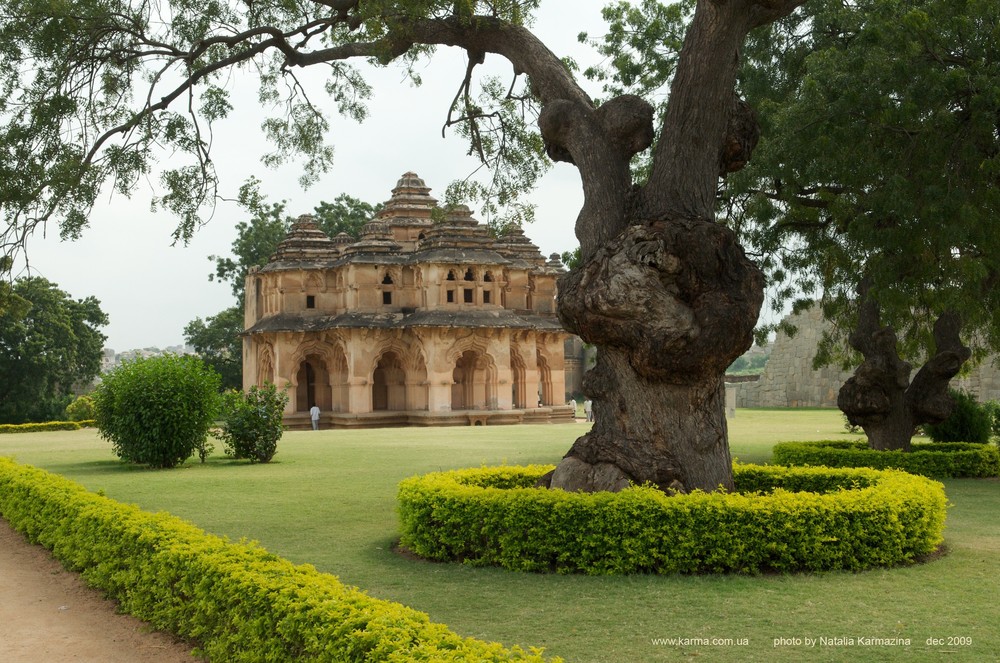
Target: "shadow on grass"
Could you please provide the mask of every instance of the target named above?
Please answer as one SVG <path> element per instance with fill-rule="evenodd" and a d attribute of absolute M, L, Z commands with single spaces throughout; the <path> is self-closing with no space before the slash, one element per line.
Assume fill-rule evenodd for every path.
<path fill-rule="evenodd" d="M 278 465 L 281 461 L 273 460 L 268 463 L 252 463 L 244 459 L 235 459 L 227 457 L 209 458 L 205 463 L 188 461 L 171 468 L 159 468 L 146 465 L 130 463 L 115 459 L 95 461 L 73 462 L 46 464 L 46 469 L 57 474 L 73 475 L 80 472 L 96 475 L 111 475 L 116 474 L 174 472 L 198 468 L 207 469 L 222 469 L 237 466 L 266 465 Z"/>

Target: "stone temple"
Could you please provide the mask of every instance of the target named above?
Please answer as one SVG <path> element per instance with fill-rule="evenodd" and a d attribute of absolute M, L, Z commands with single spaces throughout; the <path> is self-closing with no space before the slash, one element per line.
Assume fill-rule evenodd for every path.
<path fill-rule="evenodd" d="M 471 425 L 505 423 L 571 421 L 575 408 L 567 406 L 564 343 L 570 336 L 562 329 L 555 314 L 556 279 L 565 269 L 555 254 L 548 261 L 517 227 L 496 239 L 463 205 L 448 211 L 439 208 L 423 180 L 410 171 L 402 176 L 382 210 L 364 227 L 359 241 L 344 234 L 330 238 L 307 215 L 298 218 L 266 266 L 252 269 L 247 277 L 243 347 L 244 389 L 271 381 L 289 395 L 284 422 L 291 427 L 308 427 L 310 406 L 319 405 L 324 428 L 405 425 Z"/>

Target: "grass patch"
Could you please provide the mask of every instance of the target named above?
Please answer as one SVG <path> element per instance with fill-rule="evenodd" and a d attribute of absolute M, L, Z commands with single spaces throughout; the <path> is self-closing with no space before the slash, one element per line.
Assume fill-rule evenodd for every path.
<path fill-rule="evenodd" d="M 511 644 L 546 646 L 548 654 L 579 662 L 700 660 L 705 661 L 846 661 L 860 659 L 875 661 L 982 661 L 1000 651 L 994 580 L 1000 572 L 1000 482 L 993 480 L 945 480 L 951 507 L 945 532 L 949 554 L 932 563 L 899 569 L 791 576 L 636 576 L 616 577 L 548 576 L 416 561 L 396 555 L 390 548 L 399 531 L 394 503 L 398 481 L 411 475 L 472 465 L 554 463 L 587 428 L 585 424 L 536 426 L 303 432 L 286 433 L 273 463 L 252 465 L 215 456 L 203 465 L 193 462 L 174 470 L 145 470 L 122 465 L 92 429 L 0 437 L 0 453 L 63 475 L 121 501 L 139 504 L 143 509 L 168 511 L 216 534 L 255 539 L 271 551 L 297 563 L 309 563 L 373 594 L 423 611 L 462 635 Z M 766 462 L 776 441 L 836 438 L 844 432 L 840 412 L 740 410 L 730 424 L 733 455 L 746 462 Z M 910 638 L 911 645 L 773 646 L 777 638 Z M 928 638 L 971 637 L 972 646 L 927 645 Z M 653 644 L 657 638 L 677 640 L 672 644 Z"/>

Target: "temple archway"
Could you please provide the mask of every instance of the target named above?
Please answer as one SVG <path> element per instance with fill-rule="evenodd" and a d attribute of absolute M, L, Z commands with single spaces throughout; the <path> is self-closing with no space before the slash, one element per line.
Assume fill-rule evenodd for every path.
<path fill-rule="evenodd" d="M 301 362 L 296 373 L 296 412 L 308 412 L 314 402 L 323 411 L 330 411 L 332 407 L 332 401 L 329 374 L 325 360 L 318 355 L 311 355 L 306 356 Z"/>
<path fill-rule="evenodd" d="M 273 350 L 271 346 L 267 344 L 260 349 L 258 355 L 258 370 L 256 383 L 258 387 L 262 387 L 266 384 L 275 382 L 274 373 Z"/>
<path fill-rule="evenodd" d="M 525 363 L 520 353 L 516 348 L 511 348 L 511 355 L 512 393 L 512 405 L 514 409 L 526 409 L 528 406 L 528 396 L 526 386 L 526 368 Z"/>
<path fill-rule="evenodd" d="M 552 374 L 547 360 L 544 355 L 538 352 L 537 357 L 538 383 L 538 397 L 540 405 L 548 406 L 558 404 L 554 399 L 552 380 Z"/>
<path fill-rule="evenodd" d="M 332 365 L 330 370 L 331 404 L 330 410 L 334 412 L 349 412 L 350 408 L 349 395 L 349 369 L 346 354 L 339 346 L 333 353 Z"/>
<path fill-rule="evenodd" d="M 497 401 L 496 394 L 496 368 L 489 356 L 477 350 L 467 350 L 458 357 L 453 373 L 452 398 L 452 410 L 489 409 L 495 409 Z"/>
<path fill-rule="evenodd" d="M 416 410 L 423 411 L 428 410 L 428 391 L 427 372 L 426 365 L 421 354 L 417 351 L 415 357 L 413 358 L 407 371 L 407 384 L 406 388 L 407 406 L 407 410 Z"/>
<path fill-rule="evenodd" d="M 387 351 L 380 357 L 373 372 L 372 385 L 372 411 L 401 411 L 406 409 L 406 376 L 400 356 L 394 351 Z"/>

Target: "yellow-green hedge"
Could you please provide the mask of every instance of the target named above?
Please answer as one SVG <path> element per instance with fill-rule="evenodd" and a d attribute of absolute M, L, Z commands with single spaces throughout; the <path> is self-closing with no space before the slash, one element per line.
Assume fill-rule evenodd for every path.
<path fill-rule="evenodd" d="M 652 487 L 633 487 L 618 493 L 575 493 L 531 487 L 551 466 L 483 468 L 434 473 L 405 479 L 399 486 L 398 498 L 402 527 L 401 544 L 422 557 L 527 571 L 598 574 L 735 572 L 853 570 L 907 563 L 934 551 L 942 541 L 947 499 L 939 482 L 897 471 L 735 465 L 736 493 L 697 493 L 669 496 Z"/>
<path fill-rule="evenodd" d="M 41 423 L 11 424 L 0 424 L 0 434 L 9 433 L 19 433 L 68 430 L 78 430 L 85 427 L 91 427 L 95 425 L 94 420 L 85 420 L 81 421 L 57 421 Z"/>
<path fill-rule="evenodd" d="M 869 467 L 877 469 L 899 469 L 915 474 L 936 478 L 957 477 L 994 477 L 1000 475 L 1000 450 L 994 444 L 958 443 L 920 443 L 912 445 L 912 451 L 878 451 L 870 449 L 865 441 L 819 441 L 778 443 L 773 450 L 773 462 L 781 465 L 843 467 Z"/>
<path fill-rule="evenodd" d="M 427 615 L 399 604 L 373 598 L 308 565 L 296 566 L 250 542 L 234 543 L 206 533 L 168 513 L 151 514 L 88 491 L 64 478 L 0 457 L 0 515 L 31 540 L 45 546 L 70 569 L 81 571 L 85 579 L 119 601 L 121 608 L 161 629 L 199 642 L 210 660 L 227 662 L 344 661 L 543 661 L 539 653 L 460 637 L 441 624 L 431 623 Z"/>

